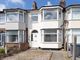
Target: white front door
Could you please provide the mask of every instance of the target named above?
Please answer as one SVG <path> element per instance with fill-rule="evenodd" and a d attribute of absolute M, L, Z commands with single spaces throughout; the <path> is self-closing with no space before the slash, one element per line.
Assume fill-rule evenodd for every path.
<path fill-rule="evenodd" d="M 39 44 L 38 43 L 38 33 L 32 33 L 32 37 L 31 35 L 32 39 L 32 45 L 31 43 L 32 47 L 37 48 L 38 48 Z"/>

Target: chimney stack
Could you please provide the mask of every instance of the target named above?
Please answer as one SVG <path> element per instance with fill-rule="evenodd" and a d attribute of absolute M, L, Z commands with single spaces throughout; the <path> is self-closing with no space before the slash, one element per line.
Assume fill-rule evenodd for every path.
<path fill-rule="evenodd" d="M 65 0 L 60 0 L 60 6 L 64 8 L 65 8 L 66 4 Z"/>
<path fill-rule="evenodd" d="M 33 9 L 37 9 L 37 3 L 34 1 L 32 5 Z"/>

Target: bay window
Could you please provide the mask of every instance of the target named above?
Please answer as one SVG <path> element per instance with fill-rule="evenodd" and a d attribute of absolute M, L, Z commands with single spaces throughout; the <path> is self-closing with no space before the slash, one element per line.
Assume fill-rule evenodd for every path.
<path fill-rule="evenodd" d="M 16 43 L 18 42 L 18 31 L 16 30 L 12 31 L 14 30 L 10 30 L 8 31 L 7 32 L 7 42 Z"/>
<path fill-rule="evenodd" d="M 57 19 L 57 9 L 45 9 L 44 12 L 44 20 L 50 20 Z"/>
<path fill-rule="evenodd" d="M 18 22 L 18 17 L 19 19 L 18 15 L 19 14 L 14 12 L 10 12 L 6 14 L 7 18 L 7 22 Z"/>
<path fill-rule="evenodd" d="M 10 43 L 18 43 L 23 42 L 24 38 L 24 31 L 22 30 L 17 31 L 19 30 L 10 30 L 6 31 L 7 36 L 6 34 L 7 40 L 7 42 Z"/>
<path fill-rule="evenodd" d="M 0 14 L 0 23 L 4 23 L 5 21 L 5 14 Z"/>
<path fill-rule="evenodd" d="M 57 30 L 55 29 L 45 29 L 44 32 L 43 37 L 44 35 L 44 42 L 57 42 Z"/>
<path fill-rule="evenodd" d="M 75 19 L 80 19 L 80 8 L 73 8 L 72 11 L 72 17 L 73 21 Z"/>

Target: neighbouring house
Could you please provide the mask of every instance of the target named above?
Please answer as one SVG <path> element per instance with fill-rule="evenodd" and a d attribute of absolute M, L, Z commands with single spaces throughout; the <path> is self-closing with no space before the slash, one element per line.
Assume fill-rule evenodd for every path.
<path fill-rule="evenodd" d="M 27 38 L 28 34 L 28 24 L 27 26 L 28 22 L 27 18 L 28 14 L 27 16 L 27 10 L 25 10 L 17 8 L 18 9 L 4 9 L 4 10 L 0 12 L 0 47 L 5 47 L 6 46 L 8 48 L 12 47 L 16 47 L 22 49 L 27 49 L 28 43 L 28 36 Z"/>
<path fill-rule="evenodd" d="M 80 4 L 73 4 L 75 5 L 71 5 L 66 8 L 65 20 L 69 21 L 68 22 L 67 24 L 66 35 L 66 42 L 68 42 L 68 47 L 72 47 L 70 46 L 73 42 L 73 38 L 75 34 L 77 37 L 77 45 L 79 45 L 80 47 Z"/>

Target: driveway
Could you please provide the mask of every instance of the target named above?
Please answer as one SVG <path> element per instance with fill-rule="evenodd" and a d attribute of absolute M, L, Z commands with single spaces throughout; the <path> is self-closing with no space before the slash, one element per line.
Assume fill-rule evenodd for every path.
<path fill-rule="evenodd" d="M 67 58 L 66 53 L 64 51 L 60 50 L 45 50 L 35 49 L 32 49 L 28 50 L 24 52 L 18 53 L 20 54 L 16 54 L 13 56 L 7 57 L 1 60 L 70 60 L 68 59 Z"/>
<path fill-rule="evenodd" d="M 41 50 L 36 49 L 38 50 L 34 50 L 30 49 L 31 50 L 28 50 L 24 52 L 18 53 L 20 54 L 16 54 L 13 56 L 7 57 L 1 60 L 50 60 L 50 57 L 52 53 L 53 52 Z"/>

